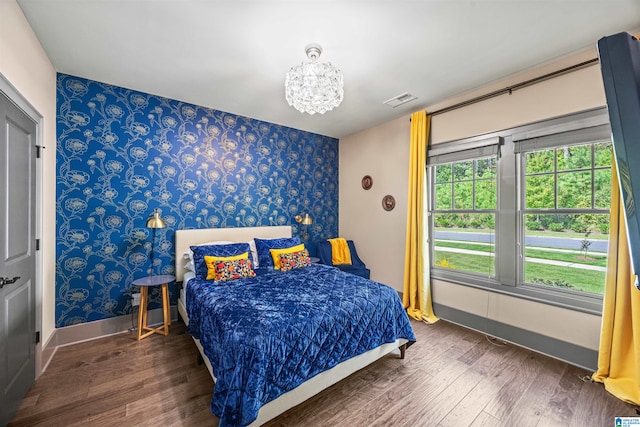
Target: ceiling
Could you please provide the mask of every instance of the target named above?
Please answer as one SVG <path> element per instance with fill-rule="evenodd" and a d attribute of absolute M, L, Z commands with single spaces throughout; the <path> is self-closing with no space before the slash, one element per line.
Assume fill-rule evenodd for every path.
<path fill-rule="evenodd" d="M 640 0 L 412 0 L 115 0 L 17 0 L 57 71 L 338 138 L 411 113 L 496 80 L 570 54 L 594 47 L 599 38 L 622 31 L 633 32 L 640 28 Z M 345 84 L 344 101 L 339 107 L 323 115 L 302 114 L 288 105 L 284 97 L 284 76 L 291 66 L 307 61 L 303 48 L 309 43 L 319 43 L 324 50 L 320 60 L 331 62 L 343 71 Z M 382 102 L 405 92 L 415 95 L 418 99 L 393 109 Z"/>

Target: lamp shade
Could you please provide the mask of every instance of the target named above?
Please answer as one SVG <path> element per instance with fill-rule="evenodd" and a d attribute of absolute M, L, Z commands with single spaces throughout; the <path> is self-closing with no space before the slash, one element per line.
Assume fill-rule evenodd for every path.
<path fill-rule="evenodd" d="M 146 227 L 149 228 L 155 229 L 160 228 L 166 228 L 166 224 L 162 218 L 160 216 L 159 212 L 156 210 L 149 218 L 146 223 Z"/>
<path fill-rule="evenodd" d="M 306 214 L 303 215 L 305 216 L 297 215 L 295 218 L 296 222 L 300 223 L 304 225 L 309 225 L 313 223 L 312 219 L 308 213 Z"/>

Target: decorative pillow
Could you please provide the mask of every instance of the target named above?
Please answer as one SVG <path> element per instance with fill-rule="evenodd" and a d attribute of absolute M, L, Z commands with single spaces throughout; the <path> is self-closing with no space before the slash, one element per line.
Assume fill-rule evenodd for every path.
<path fill-rule="evenodd" d="M 232 244 L 212 245 L 192 246 L 190 247 L 193 254 L 193 262 L 194 262 L 196 277 L 204 279 L 208 276 L 208 270 L 203 256 L 226 257 L 239 255 L 245 252 L 249 252 L 250 250 L 248 243 L 234 243 Z"/>
<path fill-rule="evenodd" d="M 251 262 L 248 258 L 226 261 L 219 261 L 214 264 L 215 270 L 215 274 L 213 278 L 214 281 L 227 281 L 250 277 L 254 277 L 255 273 L 251 266 Z"/>
<path fill-rule="evenodd" d="M 284 238 L 266 239 L 254 238 L 258 254 L 258 263 L 261 269 L 262 268 L 274 269 L 274 264 L 270 252 L 271 249 L 280 249 L 287 248 L 301 244 L 302 242 L 297 236 L 292 238 Z"/>
<path fill-rule="evenodd" d="M 233 261 L 244 259 L 249 260 L 248 255 L 248 251 L 238 255 L 226 257 L 209 256 L 205 255 L 204 260 L 206 264 L 208 273 L 207 274 L 206 280 L 213 280 L 216 275 L 216 265 L 218 262 Z"/>
<path fill-rule="evenodd" d="M 279 256 L 280 268 L 283 272 L 298 268 L 308 267 L 311 263 L 309 254 L 306 248 L 301 251 L 294 252 L 288 253 L 281 253 Z"/>
<path fill-rule="evenodd" d="M 232 244 L 235 242 L 227 241 L 213 241 L 209 242 L 205 242 L 193 246 L 200 246 L 219 245 L 228 244 Z M 193 253 L 191 249 L 190 249 L 183 253 L 183 259 L 193 262 Z"/>
<path fill-rule="evenodd" d="M 278 249 L 270 249 L 271 256 L 273 261 L 275 271 L 280 269 L 280 260 L 279 256 L 282 254 L 286 254 L 295 252 L 299 252 L 305 249 L 304 243 L 299 245 L 293 246 L 288 248 Z"/>

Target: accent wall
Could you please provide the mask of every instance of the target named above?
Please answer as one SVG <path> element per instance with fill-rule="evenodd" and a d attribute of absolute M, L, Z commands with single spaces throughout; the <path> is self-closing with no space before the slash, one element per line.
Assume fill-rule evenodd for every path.
<path fill-rule="evenodd" d="M 150 274 L 174 274 L 174 258 L 174 234 L 175 229 L 292 225 L 294 235 L 300 237 L 313 255 L 316 242 L 338 235 L 338 143 L 336 139 L 136 91 L 58 73 L 57 80 L 56 327 L 62 327 L 131 313 L 132 281 Z M 151 231 L 145 227 L 147 218 L 157 209 L 168 227 L 156 231 L 153 266 L 150 261 Z M 312 215 L 313 225 L 297 225 L 293 216 L 305 213 Z M 151 300 L 158 306 L 160 294 L 152 291 Z"/>

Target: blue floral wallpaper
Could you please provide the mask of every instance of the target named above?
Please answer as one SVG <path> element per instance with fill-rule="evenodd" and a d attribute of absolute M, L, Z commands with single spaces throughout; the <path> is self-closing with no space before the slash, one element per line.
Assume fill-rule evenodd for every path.
<path fill-rule="evenodd" d="M 131 313 L 131 281 L 149 274 L 172 274 L 174 270 L 174 233 L 175 229 L 282 225 L 293 225 L 293 235 L 301 237 L 311 251 L 315 251 L 315 242 L 338 235 L 338 140 L 332 138 L 68 75 L 57 74 L 57 217 L 56 326 L 61 327 Z M 156 233 L 153 267 L 150 262 L 151 232 L 145 226 L 147 218 L 157 208 L 168 226 Z M 309 226 L 298 225 L 293 219 L 295 215 L 309 212 L 314 222 Z M 153 289 L 151 299 L 157 307 L 161 296 Z"/>

